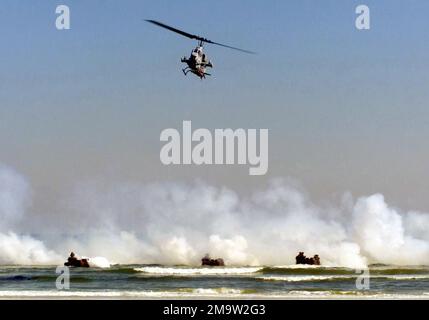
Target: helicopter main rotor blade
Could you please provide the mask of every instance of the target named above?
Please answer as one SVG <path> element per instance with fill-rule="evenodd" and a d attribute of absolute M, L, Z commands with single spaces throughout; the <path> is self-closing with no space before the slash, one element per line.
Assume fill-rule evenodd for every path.
<path fill-rule="evenodd" d="M 235 50 L 245 53 L 252 54 L 256 54 L 256 53 L 252 51 L 246 50 L 231 46 L 215 42 L 211 41 L 212 40 L 207 40 L 206 43 L 208 43 L 224 47 Z"/>
<path fill-rule="evenodd" d="M 150 23 L 154 24 L 158 26 L 169 30 L 177 33 L 188 38 L 197 40 L 207 42 L 207 39 L 205 39 L 196 35 L 191 34 L 178 29 L 172 27 L 160 22 L 153 20 L 144 20 Z"/>
<path fill-rule="evenodd" d="M 246 53 L 251 54 L 255 54 L 255 52 L 250 51 L 227 45 L 215 42 L 212 41 L 202 37 L 188 33 L 173 27 L 167 25 L 163 23 L 159 22 L 155 20 L 144 20 L 146 21 L 153 24 L 166 29 L 177 33 L 188 38 L 197 40 L 203 42 L 220 46 L 235 50 Z"/>

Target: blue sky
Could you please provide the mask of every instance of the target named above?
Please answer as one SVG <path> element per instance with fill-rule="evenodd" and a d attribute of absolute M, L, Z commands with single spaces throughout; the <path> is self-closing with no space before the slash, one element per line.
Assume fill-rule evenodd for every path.
<path fill-rule="evenodd" d="M 429 187 L 428 159 L 429 37 L 429 2 L 424 0 L 302 1 L 82 1 L 23 1 L 3 0 L 0 6 L 1 68 L 0 81 L 0 160 L 29 176 L 38 193 L 48 194 L 76 181 L 98 177 L 144 181 L 202 179 L 236 188 L 260 186 L 273 177 L 293 177 L 314 195 L 321 198 L 346 191 L 358 195 L 383 192 L 392 202 L 414 208 L 429 209 L 429 202 L 424 191 Z M 270 132 L 270 171 L 266 177 L 248 177 L 246 167 L 190 167 L 164 168 L 159 161 L 159 133 L 165 128 L 180 127 L 182 120 L 192 120 L 195 127 L 220 128 L 268 128 Z M 206 46 L 207 53 L 214 62 L 213 78 L 203 81 L 192 77 L 184 78 L 179 59 L 190 52 L 196 43 L 146 23 L 142 19 L 155 19 L 220 42 L 256 51 L 258 55 L 246 55 L 215 46 Z M 359 31 L 354 27 L 355 7 L 363 2 L 371 8 L 371 31 Z M 60 4 L 70 5 L 71 13 L 71 30 L 59 31 L 55 29 L 55 7 Z"/>

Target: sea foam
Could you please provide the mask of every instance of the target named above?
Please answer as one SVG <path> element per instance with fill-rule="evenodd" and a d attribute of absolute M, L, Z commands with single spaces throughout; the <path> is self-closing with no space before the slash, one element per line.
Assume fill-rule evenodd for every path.
<path fill-rule="evenodd" d="M 143 267 L 139 268 L 135 268 L 136 271 L 150 274 L 171 275 L 230 275 L 249 274 L 257 272 L 263 269 L 260 267 L 240 267 L 218 268 L 184 268 L 162 267 Z"/>

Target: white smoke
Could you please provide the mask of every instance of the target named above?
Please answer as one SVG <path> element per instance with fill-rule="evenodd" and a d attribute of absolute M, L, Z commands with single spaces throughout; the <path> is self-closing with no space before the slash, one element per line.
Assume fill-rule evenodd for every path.
<path fill-rule="evenodd" d="M 249 252 L 248 243 L 246 239 L 242 236 L 235 236 L 231 239 L 227 239 L 223 238 L 218 235 L 212 235 L 209 239 L 209 252 L 213 254 L 216 257 L 222 257 L 226 260 L 236 265 L 259 265 L 258 259 Z"/>
<path fill-rule="evenodd" d="M 404 220 L 411 220 L 415 219 L 415 214 L 409 215 L 405 215 L 406 218 L 394 209 L 387 206 L 382 195 L 377 194 L 367 198 L 362 198 L 358 200 L 353 212 L 353 220 L 354 236 L 356 240 L 361 246 L 362 250 L 374 261 L 378 261 L 389 264 L 427 264 L 429 261 L 429 241 L 418 238 L 419 234 L 414 232 L 410 227 L 407 231 Z M 429 216 L 420 215 L 419 220 L 421 220 L 423 225 L 428 225 L 429 221 Z"/>
<path fill-rule="evenodd" d="M 167 264 L 174 264 L 185 265 L 190 263 L 188 262 L 198 259 L 197 253 L 194 249 L 188 242 L 186 238 L 173 236 L 171 239 L 167 240 L 164 244 L 160 244 L 160 253 L 162 254 L 163 260 L 159 262 Z"/>
<path fill-rule="evenodd" d="M 10 232 L 11 233 L 4 234 L 0 233 L 0 265 L 23 265 L 54 264 L 61 261 L 59 256 L 52 251 L 47 249 L 44 244 L 40 241 L 28 236 L 18 236 L 17 234 Z"/>
<path fill-rule="evenodd" d="M 31 202 L 31 191 L 29 185 L 24 178 L 13 170 L 6 167 L 0 164 L 0 264 L 12 265 L 13 264 L 27 265 L 40 264 L 51 264 L 59 261 L 59 256 L 47 249 L 42 242 L 26 235 L 19 235 L 11 230 L 23 219 L 25 219 L 25 214 Z"/>
<path fill-rule="evenodd" d="M 14 171 L 0 164 L 0 232 L 6 230 L 11 227 L 17 222 L 22 219 L 24 214 L 30 203 L 30 187 L 24 178 Z"/>
<path fill-rule="evenodd" d="M 150 263 L 190 265 L 198 265 L 200 257 L 209 252 L 213 258 L 223 258 L 228 265 L 278 265 L 293 264 L 297 251 L 305 251 L 307 255 L 320 254 L 323 264 L 334 266 L 362 267 L 370 263 L 380 263 L 404 265 L 417 264 L 429 264 L 429 214 L 414 212 L 404 213 L 387 205 L 382 195 L 376 195 L 360 198 L 355 202 L 347 193 L 340 204 L 323 207 L 313 204 L 303 192 L 291 187 L 282 180 L 275 180 L 264 190 L 255 192 L 249 196 L 241 196 L 227 188 L 219 188 L 199 182 L 188 184 L 175 183 L 110 185 L 93 183 L 80 183 L 72 194 L 61 201 L 62 208 L 56 219 L 62 222 L 48 231 L 58 233 L 57 237 L 45 237 L 45 244 L 31 237 L 21 235 L 17 226 L 11 233 L 2 226 L 1 230 L 8 233 L 0 233 L 0 263 L 20 263 L 24 264 L 45 263 L 58 260 L 59 252 L 64 258 L 71 250 L 86 256 L 103 256 L 116 263 Z M 24 179 L 4 167 L 0 172 L 0 206 L 0 218 L 7 217 L 5 226 L 17 225 L 18 220 L 29 216 L 37 222 L 37 216 L 29 214 L 29 188 Z"/>

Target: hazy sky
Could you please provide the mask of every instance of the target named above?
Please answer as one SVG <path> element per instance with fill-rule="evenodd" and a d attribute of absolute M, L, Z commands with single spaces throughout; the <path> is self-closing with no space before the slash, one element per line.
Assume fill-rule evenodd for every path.
<path fill-rule="evenodd" d="M 150 182 L 155 181 L 200 179 L 239 190 L 264 186 L 269 179 L 279 177 L 296 179 L 315 199 L 325 199 L 349 191 L 358 196 L 381 192 L 390 203 L 409 209 L 429 210 L 429 142 L 429 57 L 429 2 L 425 0 L 376 0 L 345 1 L 341 0 L 249 1 L 167 1 L 1 0 L 0 12 L 0 160 L 28 177 L 34 189 L 36 202 L 47 203 L 61 190 L 65 190 L 77 182 L 94 179 Z M 180 127 L 183 120 L 192 120 L 194 128 L 268 128 L 270 132 L 270 161 L 268 174 L 263 177 L 248 176 L 248 166 L 164 167 L 159 160 L 159 134 L 164 128 Z M 142 19 L 155 19 L 220 42 L 256 51 L 258 55 L 247 55 L 219 47 L 207 45 L 206 49 L 215 66 L 212 77 L 204 81 L 182 74 L 180 58 L 188 54 L 197 43 L 146 23 Z M 363 2 L 371 8 L 371 31 L 358 31 L 355 27 L 355 7 Z M 55 7 L 65 3 L 71 8 L 71 30 L 59 31 L 55 28 Z"/>

